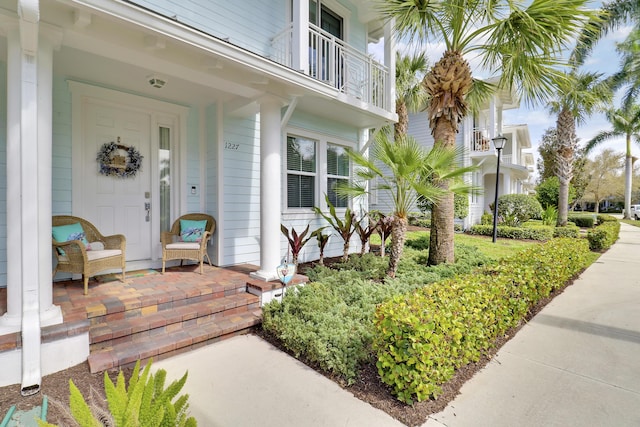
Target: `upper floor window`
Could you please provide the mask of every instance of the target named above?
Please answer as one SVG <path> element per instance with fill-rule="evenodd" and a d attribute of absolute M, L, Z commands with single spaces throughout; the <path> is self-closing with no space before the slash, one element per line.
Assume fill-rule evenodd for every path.
<path fill-rule="evenodd" d="M 321 1 L 309 0 L 309 22 L 319 27 L 325 31 L 339 39 L 343 39 L 343 21 L 342 17 L 325 6 Z"/>

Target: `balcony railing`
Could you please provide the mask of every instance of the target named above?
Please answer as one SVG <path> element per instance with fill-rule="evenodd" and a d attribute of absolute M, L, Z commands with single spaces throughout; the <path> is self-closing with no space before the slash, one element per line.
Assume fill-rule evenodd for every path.
<path fill-rule="evenodd" d="M 310 24 L 308 41 L 308 75 L 337 89 L 341 92 L 386 110 L 390 110 L 390 101 L 387 96 L 386 89 L 389 74 L 386 67 L 339 39 L 314 25 Z M 286 28 L 272 39 L 273 60 L 291 68 L 293 62 L 293 35 L 293 27 L 292 23 Z"/>
<path fill-rule="evenodd" d="M 484 152 L 488 151 L 491 147 L 491 140 L 489 139 L 487 130 L 483 129 L 475 128 L 472 135 L 472 152 Z"/>

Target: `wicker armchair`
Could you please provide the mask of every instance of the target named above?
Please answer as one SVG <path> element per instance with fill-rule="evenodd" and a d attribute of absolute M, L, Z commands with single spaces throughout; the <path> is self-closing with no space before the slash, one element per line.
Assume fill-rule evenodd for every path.
<path fill-rule="evenodd" d="M 65 272 L 74 274 L 82 274 L 84 285 L 84 295 L 88 294 L 88 284 L 89 278 L 104 270 L 111 269 L 122 269 L 122 275 L 121 281 L 125 282 L 125 256 L 126 240 L 124 235 L 103 236 L 90 221 L 77 217 L 71 216 L 53 216 L 52 221 L 53 226 L 69 225 L 79 223 L 84 231 L 88 242 L 94 247 L 88 251 L 80 240 L 72 240 L 64 242 L 53 240 L 53 251 L 57 259 L 57 264 L 53 272 L 53 277 L 58 272 Z"/>
<path fill-rule="evenodd" d="M 211 266 L 212 264 L 210 258 L 207 252 L 207 245 L 209 240 L 215 231 L 216 225 L 215 219 L 210 215 L 199 213 L 190 213 L 179 217 L 173 224 L 170 232 L 163 232 L 161 236 L 162 250 L 162 272 L 164 275 L 166 261 L 180 259 L 181 263 L 185 259 L 197 261 L 200 265 L 200 274 L 203 274 L 203 264 L 205 256 Z M 201 238 L 196 241 L 183 241 L 181 237 L 181 220 L 194 221 L 202 221 L 206 220 L 206 226 Z"/>

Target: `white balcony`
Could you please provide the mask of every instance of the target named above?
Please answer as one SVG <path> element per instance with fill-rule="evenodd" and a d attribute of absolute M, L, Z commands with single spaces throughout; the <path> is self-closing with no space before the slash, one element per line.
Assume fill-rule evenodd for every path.
<path fill-rule="evenodd" d="M 294 63 L 305 61 L 295 61 L 294 55 L 308 56 L 306 69 L 301 70 L 310 76 L 335 88 L 340 92 L 377 107 L 390 111 L 392 105 L 388 95 L 389 73 L 386 67 L 348 44 L 314 25 L 309 24 L 307 52 L 296 52 L 293 48 L 293 39 L 294 35 L 293 24 L 291 24 L 272 39 L 273 56 L 272 60 L 292 68 Z"/>

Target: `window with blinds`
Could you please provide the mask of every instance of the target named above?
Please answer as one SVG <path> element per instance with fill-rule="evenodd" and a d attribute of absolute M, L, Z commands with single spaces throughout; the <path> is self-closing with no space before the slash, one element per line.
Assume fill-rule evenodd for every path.
<path fill-rule="evenodd" d="M 350 176 L 350 162 L 345 148 L 341 146 L 329 143 L 327 143 L 327 148 L 326 152 L 327 160 L 327 194 L 331 203 L 336 207 L 348 207 L 348 198 L 340 196 L 336 193 L 336 186 L 347 184 Z"/>
<path fill-rule="evenodd" d="M 294 136 L 287 136 L 287 206 L 290 208 L 312 208 L 315 204 L 315 193 L 317 169 L 317 158 L 316 149 L 317 141 L 310 139 Z"/>

